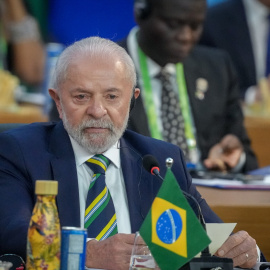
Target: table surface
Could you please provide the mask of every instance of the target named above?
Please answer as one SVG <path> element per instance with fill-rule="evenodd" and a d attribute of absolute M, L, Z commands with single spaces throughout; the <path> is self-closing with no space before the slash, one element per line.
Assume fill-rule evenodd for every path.
<path fill-rule="evenodd" d="M 270 207 L 270 190 L 230 190 L 224 189 L 212 188 L 197 186 L 197 189 L 203 196 L 207 201 L 209 205 L 214 206 L 242 206 L 246 207 L 251 206 L 251 207 L 256 206 L 263 206 Z"/>
<path fill-rule="evenodd" d="M 42 109 L 38 106 L 30 105 L 23 105 L 19 106 L 16 106 L 10 109 L 6 109 L 0 108 L 0 123 L 25 123 L 40 122 L 44 122 L 48 121 L 48 117 L 46 116 L 42 113 Z"/>
<path fill-rule="evenodd" d="M 262 167 L 270 165 L 270 157 L 269 153 L 266 149 L 270 149 L 270 142 L 269 138 L 270 130 L 270 116 L 256 116 L 246 115 L 245 118 L 245 126 L 250 139 L 251 139 L 251 143 L 252 147 L 255 152 L 256 153 L 260 168 L 261 167 Z"/>
<path fill-rule="evenodd" d="M 225 222 L 236 222 L 237 224 L 235 231 L 244 230 L 248 232 L 257 242 L 257 243 L 267 260 L 270 260 L 270 190 L 229 190 L 212 188 L 197 186 L 198 190 L 216 214 Z"/>

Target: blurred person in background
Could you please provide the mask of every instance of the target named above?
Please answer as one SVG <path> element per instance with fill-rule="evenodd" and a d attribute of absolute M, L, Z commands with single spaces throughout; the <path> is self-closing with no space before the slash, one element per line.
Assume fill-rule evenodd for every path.
<path fill-rule="evenodd" d="M 196 164 L 196 168 L 236 172 L 245 172 L 257 168 L 257 160 L 251 148 L 249 139 L 243 124 L 243 120 L 236 75 L 229 56 L 223 51 L 196 45 L 200 36 L 206 13 L 206 0 L 136 0 L 134 6 L 134 13 L 138 27 L 133 28 L 126 39 L 119 43 L 126 48 L 134 61 L 139 78 L 138 83 L 142 93 L 138 98 L 129 120 L 129 128 L 139 133 L 168 141 L 178 145 L 185 151 L 187 163 Z M 166 75 L 167 79 L 164 85 L 169 84 L 172 91 L 168 94 L 163 91 L 162 81 Z"/>
<path fill-rule="evenodd" d="M 8 70 L 18 77 L 21 82 L 26 85 L 35 87 L 41 84 L 44 76 L 44 67 L 45 55 L 43 45 L 41 39 L 38 25 L 36 21 L 27 11 L 23 1 L 19 0 L 5 0 L 0 2 L 0 68 Z"/>
<path fill-rule="evenodd" d="M 260 87 L 256 87 L 264 77 L 269 77 L 270 69 L 270 45 L 269 41 L 270 7 L 270 0 L 228 0 L 224 2 L 209 8 L 207 14 L 202 35 L 200 42 L 201 44 L 226 50 L 230 55 L 237 70 L 242 99 L 248 104 L 252 104 L 253 102 L 262 98 Z"/>

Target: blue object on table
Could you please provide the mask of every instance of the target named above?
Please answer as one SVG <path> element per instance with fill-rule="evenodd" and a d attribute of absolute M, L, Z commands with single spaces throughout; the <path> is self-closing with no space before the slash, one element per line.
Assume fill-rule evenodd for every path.
<path fill-rule="evenodd" d="M 268 175 L 270 175 L 270 166 L 265 166 L 267 167 L 258 168 L 260 169 L 253 170 L 249 172 L 248 173 L 248 174 L 253 175 L 265 175 L 263 176 Z"/>

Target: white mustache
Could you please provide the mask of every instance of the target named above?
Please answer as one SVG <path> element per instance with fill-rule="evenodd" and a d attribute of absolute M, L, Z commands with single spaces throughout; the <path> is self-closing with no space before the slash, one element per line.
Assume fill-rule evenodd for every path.
<path fill-rule="evenodd" d="M 89 119 L 91 120 L 86 120 L 81 124 L 81 128 L 107 128 L 111 130 L 113 130 L 113 123 L 109 120 L 99 120 Z"/>

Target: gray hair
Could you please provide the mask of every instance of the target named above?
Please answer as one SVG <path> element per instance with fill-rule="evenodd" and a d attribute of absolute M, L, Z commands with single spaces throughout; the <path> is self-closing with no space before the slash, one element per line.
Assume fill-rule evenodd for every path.
<path fill-rule="evenodd" d="M 102 58 L 107 59 L 111 55 L 119 57 L 120 61 L 124 64 L 126 73 L 126 79 L 130 80 L 133 86 L 133 90 L 135 88 L 137 79 L 135 67 L 133 61 L 124 48 L 120 47 L 119 45 L 112 41 L 104 38 L 96 37 L 89 37 L 76 42 L 69 46 L 62 52 L 57 61 L 50 85 L 55 89 L 59 90 L 58 89 L 61 83 L 62 83 L 66 80 L 69 66 L 79 55 L 91 56 L 95 56 L 97 55 Z"/>

